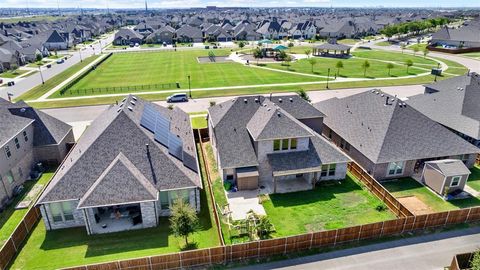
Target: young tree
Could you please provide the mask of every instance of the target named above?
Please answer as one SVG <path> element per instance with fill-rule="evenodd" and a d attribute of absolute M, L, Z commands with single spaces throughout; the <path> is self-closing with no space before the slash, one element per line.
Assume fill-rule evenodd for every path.
<path fill-rule="evenodd" d="M 405 65 L 407 66 L 407 75 L 409 72 L 409 67 L 413 66 L 413 61 L 410 59 L 408 59 L 405 61 Z"/>
<path fill-rule="evenodd" d="M 306 49 L 304 52 L 307 56 L 307 58 L 309 58 L 311 53 L 311 50 L 310 49 Z"/>
<path fill-rule="evenodd" d="M 303 99 L 308 102 L 311 102 L 311 100 L 308 95 L 304 89 L 301 89 L 297 91 L 297 94 Z"/>
<path fill-rule="evenodd" d="M 245 47 L 245 43 L 242 41 L 240 41 L 238 45 L 240 49 L 244 48 Z"/>
<path fill-rule="evenodd" d="M 390 76 L 391 70 L 392 69 L 394 68 L 394 64 L 392 63 L 387 63 L 387 66 L 386 66 L 388 70 L 388 76 Z"/>
<path fill-rule="evenodd" d="M 419 50 L 418 46 L 415 46 L 413 47 L 414 55 L 417 55 L 415 54 L 419 52 Z"/>
<path fill-rule="evenodd" d="M 313 74 L 314 67 L 317 63 L 317 59 L 313 57 L 311 58 L 309 58 L 308 61 L 311 66 L 311 71 Z"/>
<path fill-rule="evenodd" d="M 260 58 L 263 58 L 263 54 L 261 49 L 260 48 L 256 48 L 253 52 L 253 57 L 257 60 L 257 64 L 258 66 L 258 62 Z"/>
<path fill-rule="evenodd" d="M 277 57 L 280 61 L 284 61 L 285 60 L 287 56 L 286 52 L 282 50 L 283 51 L 280 51 Z"/>
<path fill-rule="evenodd" d="M 293 60 L 291 56 L 289 55 L 288 54 L 284 60 L 286 66 L 287 64 L 287 69 L 289 70 L 290 68 L 290 64 L 292 61 Z"/>
<path fill-rule="evenodd" d="M 42 54 L 38 53 L 36 55 L 36 62 L 38 62 L 42 61 L 43 57 Z"/>
<path fill-rule="evenodd" d="M 294 43 L 293 42 L 289 42 L 288 45 L 289 49 L 290 48 L 294 47 Z"/>
<path fill-rule="evenodd" d="M 366 72 L 367 70 L 370 66 L 370 64 L 368 60 L 363 61 L 365 62 L 362 62 L 361 68 L 362 67 L 364 71 L 364 77 L 366 76 Z"/>
<path fill-rule="evenodd" d="M 402 55 L 403 54 L 406 47 L 406 46 L 403 42 L 400 46 L 402 51 Z"/>
<path fill-rule="evenodd" d="M 340 59 L 336 64 L 336 66 L 335 66 L 337 69 L 337 75 L 335 76 L 339 76 L 339 70 L 344 67 L 343 63 Z"/>
<path fill-rule="evenodd" d="M 198 218 L 195 210 L 188 204 L 181 199 L 177 199 L 174 203 L 171 208 L 170 226 L 174 234 L 179 237 L 184 237 L 186 246 L 188 246 L 188 236 L 198 230 L 199 224 Z"/>

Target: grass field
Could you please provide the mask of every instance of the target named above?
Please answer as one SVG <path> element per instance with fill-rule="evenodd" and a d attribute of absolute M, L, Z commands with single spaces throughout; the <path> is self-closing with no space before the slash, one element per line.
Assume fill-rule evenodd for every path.
<path fill-rule="evenodd" d="M 183 238 L 175 237 L 169 229 L 169 223 L 167 218 L 161 218 L 158 227 L 138 230 L 88 236 L 84 227 L 50 231 L 47 233 L 43 220 L 39 222 L 10 269 L 39 269 L 56 269 L 65 267 L 145 256 L 150 256 L 181 251 L 184 247 L 185 243 Z M 189 237 L 189 241 L 196 244 L 196 248 L 203 248 L 216 246 L 220 244 L 215 223 L 213 222 L 211 198 L 204 188 L 201 193 L 201 211 L 199 215 L 201 230 Z"/>
<path fill-rule="evenodd" d="M 207 123 L 206 116 L 199 116 L 195 117 L 191 117 L 192 127 L 192 128 L 196 129 L 200 129 L 205 128 L 207 127 Z"/>
<path fill-rule="evenodd" d="M 78 89 L 83 89 L 140 85 L 178 83 L 181 89 L 189 89 L 187 76 L 191 75 L 191 88 L 203 88 L 223 86 L 251 85 L 264 84 L 297 82 L 320 81 L 323 79 L 298 75 L 280 73 L 272 71 L 250 68 L 237 63 L 230 62 L 224 63 L 198 63 L 197 57 L 208 56 L 208 50 L 182 50 L 184 51 L 171 52 L 125 53 L 113 55 L 95 70 L 86 76 L 71 88 L 72 92 Z M 229 50 L 214 50 L 216 56 L 225 56 L 229 54 Z M 53 97 L 60 97 L 59 92 Z M 103 94 L 97 91 L 93 94 Z M 163 89 L 150 89 L 159 91 Z M 88 91 L 87 95 L 93 95 Z M 85 95 L 81 91 L 80 95 Z"/>
<path fill-rule="evenodd" d="M 361 40 L 357 39 L 341 39 L 337 41 L 338 43 L 343 44 L 350 45 L 354 45 Z"/>
<path fill-rule="evenodd" d="M 402 178 L 398 180 L 382 183 L 383 186 L 392 193 L 395 197 L 414 196 L 416 197 L 432 209 L 433 211 L 438 212 L 470 207 L 480 205 L 480 199 L 476 198 L 454 200 L 446 201 L 439 197 L 426 187 L 411 178 Z"/>
<path fill-rule="evenodd" d="M 480 165 L 478 165 L 471 169 L 471 174 L 468 179 L 467 181 L 467 185 L 480 192 Z"/>
<path fill-rule="evenodd" d="M 422 52 L 428 45 L 427 43 L 423 43 L 417 44 L 419 43 L 415 44 L 414 44 L 407 46 L 407 49 L 412 50 L 414 50 L 416 47 L 418 50 L 419 54 L 422 54 Z"/>
<path fill-rule="evenodd" d="M 468 53 L 460 54 L 463 56 L 472 58 L 477 59 L 479 59 L 480 61 L 480 52 L 471 52 L 473 53 Z"/>
<path fill-rule="evenodd" d="M 5 71 L 7 72 L 0 73 L 0 77 L 5 78 L 15 78 L 29 71 L 25 70 L 22 70 L 18 69 L 17 70 L 11 71 Z"/>
<path fill-rule="evenodd" d="M 40 179 L 36 182 L 32 181 L 28 181 L 24 183 L 24 190 L 22 195 L 15 198 L 11 205 L 5 210 L 1 213 L 0 218 L 0 247 L 7 240 L 24 217 L 28 210 L 29 209 L 21 209 L 15 210 L 15 206 L 25 198 L 28 193 L 36 184 L 45 186 L 50 180 L 53 176 L 54 170 L 52 169 L 42 175 Z"/>
<path fill-rule="evenodd" d="M 388 210 L 378 211 L 375 208 L 380 205 L 385 206 L 382 202 L 371 194 L 366 190 L 362 189 L 361 184 L 351 175 L 347 173 L 347 178 L 340 183 L 333 183 L 325 184 L 310 191 L 297 192 L 284 194 L 275 194 L 269 195 L 270 199 L 262 202 L 268 217 L 275 227 L 277 232 L 272 235 L 278 237 L 299 234 L 316 231 L 334 229 L 382 221 L 384 220 L 395 219 L 395 215 Z"/>
<path fill-rule="evenodd" d="M 42 21 L 46 20 L 47 21 L 53 21 L 58 20 L 62 18 L 67 18 L 65 17 L 51 16 L 45 15 L 41 15 L 43 16 L 34 16 L 26 17 L 6 18 L 0 18 L 0 23 L 10 23 L 25 22 Z"/>

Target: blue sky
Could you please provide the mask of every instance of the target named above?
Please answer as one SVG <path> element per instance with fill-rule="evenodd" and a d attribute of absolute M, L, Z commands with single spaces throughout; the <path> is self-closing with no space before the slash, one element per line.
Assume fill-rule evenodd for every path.
<path fill-rule="evenodd" d="M 422 0 L 404 0 L 400 1 L 388 0 L 275 0 L 185 0 L 174 0 L 170 1 L 162 0 L 148 0 L 148 7 L 161 8 L 203 7 L 207 5 L 227 6 L 262 7 L 293 6 L 344 7 L 380 7 L 378 6 L 390 7 L 480 7 L 480 0 L 438 0 L 430 1 Z M 144 7 L 144 0 L 58 0 L 59 7 L 83 7 L 104 8 L 108 5 L 111 8 L 140 8 Z M 46 7 L 57 8 L 57 1 L 53 0 L 0 0 L 0 7 L 26 7 L 28 3 L 28 7 Z"/>

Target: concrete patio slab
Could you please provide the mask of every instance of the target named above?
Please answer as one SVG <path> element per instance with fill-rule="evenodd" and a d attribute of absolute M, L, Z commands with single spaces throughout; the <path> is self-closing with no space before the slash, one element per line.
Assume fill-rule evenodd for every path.
<path fill-rule="evenodd" d="M 251 210 L 260 215 L 267 215 L 263 207 L 259 202 L 258 195 L 259 194 L 257 190 L 252 190 L 250 191 L 227 192 L 227 199 L 228 201 L 232 219 L 235 220 L 241 220 L 246 218 L 248 212 Z"/>

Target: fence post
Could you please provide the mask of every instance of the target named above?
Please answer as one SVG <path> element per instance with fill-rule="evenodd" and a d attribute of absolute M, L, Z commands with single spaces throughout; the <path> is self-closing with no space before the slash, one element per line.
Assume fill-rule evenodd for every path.
<path fill-rule="evenodd" d="M 444 226 L 446 226 L 448 221 L 449 216 L 451 211 L 448 211 L 447 216 L 445 220 Z"/>
<path fill-rule="evenodd" d="M 149 270 L 153 270 L 153 267 L 150 255 L 148 258 L 149 268 Z"/>
<path fill-rule="evenodd" d="M 465 223 L 468 221 L 471 211 L 473 207 L 470 207 L 466 218 L 465 221 Z"/>
<path fill-rule="evenodd" d="M 313 242 L 313 237 L 314 233 L 312 231 L 310 241 L 310 245 L 309 250 L 313 249 L 312 248 Z"/>
<path fill-rule="evenodd" d="M 338 234 L 338 229 L 336 229 L 335 237 L 334 242 L 334 246 L 336 246 Z"/>
<path fill-rule="evenodd" d="M 380 237 L 384 236 L 383 235 L 384 228 L 385 222 L 384 220 L 382 223 L 381 233 L 380 231 Z"/>

